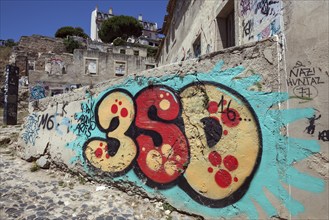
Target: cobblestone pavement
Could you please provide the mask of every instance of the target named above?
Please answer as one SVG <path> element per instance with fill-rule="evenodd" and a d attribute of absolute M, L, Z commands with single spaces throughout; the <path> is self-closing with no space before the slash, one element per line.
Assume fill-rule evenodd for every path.
<path fill-rule="evenodd" d="M 108 220 L 113 219 L 121 220 L 128 219 L 183 219 L 185 220 L 197 218 L 173 211 L 169 206 L 160 202 L 141 197 L 137 195 L 130 195 L 117 189 L 95 183 L 87 182 L 82 177 L 73 176 L 67 173 L 53 169 L 45 170 L 40 169 L 35 171 L 33 164 L 22 160 L 15 156 L 15 152 L 14 147 L 16 143 L 13 139 L 17 138 L 19 127 L 3 127 L 2 125 L 0 135 L 0 220 L 15 219 L 39 220 L 52 219 L 94 219 L 99 220 L 104 219 Z"/>

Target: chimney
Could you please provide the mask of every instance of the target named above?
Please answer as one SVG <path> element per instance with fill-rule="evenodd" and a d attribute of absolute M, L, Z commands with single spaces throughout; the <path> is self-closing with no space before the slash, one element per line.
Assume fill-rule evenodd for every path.
<path fill-rule="evenodd" d="M 142 14 L 139 14 L 138 19 L 140 21 L 142 21 Z"/>
<path fill-rule="evenodd" d="M 96 5 L 95 10 L 98 11 L 98 5 Z"/>
<path fill-rule="evenodd" d="M 112 15 L 113 15 L 113 8 L 111 6 L 109 9 L 109 14 Z"/>

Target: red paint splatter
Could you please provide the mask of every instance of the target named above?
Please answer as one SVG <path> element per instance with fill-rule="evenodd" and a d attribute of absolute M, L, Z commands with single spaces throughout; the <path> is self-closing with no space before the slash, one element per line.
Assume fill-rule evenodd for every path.
<path fill-rule="evenodd" d="M 119 101 L 117 100 L 116 98 L 115 102 Z"/>
<path fill-rule="evenodd" d="M 107 151 L 108 151 L 108 145 L 105 145 L 104 150 Z"/>
<path fill-rule="evenodd" d="M 237 126 L 240 122 L 239 117 L 240 116 L 238 112 L 235 109 L 231 108 L 228 110 L 229 109 L 225 109 L 221 115 L 221 119 L 223 123 L 224 124 L 229 127 L 233 127 Z"/>
<path fill-rule="evenodd" d="M 111 112 L 114 114 L 117 113 L 118 109 L 117 105 L 115 104 L 113 104 L 111 108 Z"/>
<path fill-rule="evenodd" d="M 100 143 L 101 148 L 103 145 L 103 143 Z"/>
<path fill-rule="evenodd" d="M 209 167 L 208 170 L 209 173 L 212 173 L 213 172 L 213 168 Z"/>
<path fill-rule="evenodd" d="M 119 105 L 122 105 L 122 102 L 120 100 Z"/>
<path fill-rule="evenodd" d="M 95 152 L 95 156 L 98 158 L 100 158 L 102 156 L 103 152 L 104 151 L 100 148 L 97 148 Z"/>
<path fill-rule="evenodd" d="M 219 166 L 221 163 L 221 159 L 222 161 L 220 154 L 218 152 L 214 151 L 213 151 L 209 153 L 208 158 L 210 162 L 213 166 Z"/>
<path fill-rule="evenodd" d="M 215 176 L 215 180 L 218 185 L 222 188 L 226 188 L 227 187 L 231 184 L 232 180 L 232 178 L 229 172 L 225 170 L 221 169 L 220 170 L 216 172 Z"/>
<path fill-rule="evenodd" d="M 109 159 L 110 155 L 109 157 L 109 154 L 106 154 L 106 158 Z"/>
<path fill-rule="evenodd" d="M 123 117 L 127 117 L 128 114 L 128 110 L 125 108 L 124 107 L 121 111 L 121 116 Z"/>
<path fill-rule="evenodd" d="M 228 135 L 228 131 L 226 130 L 224 130 L 223 134 L 226 135 Z"/>
<path fill-rule="evenodd" d="M 226 105 L 227 103 L 227 101 L 225 100 L 223 100 L 223 105 Z"/>
<path fill-rule="evenodd" d="M 233 171 L 233 170 L 237 169 L 238 165 L 238 160 L 236 159 L 237 158 L 231 155 L 229 155 L 225 157 L 223 161 L 224 165 L 229 171 Z"/>
<path fill-rule="evenodd" d="M 217 103 L 213 101 L 211 101 L 210 103 L 209 101 L 208 108 L 209 109 L 207 109 L 210 114 L 215 113 L 218 111 L 218 103 Z"/>
<path fill-rule="evenodd" d="M 234 177 L 234 182 L 238 182 L 238 178 L 236 177 Z"/>

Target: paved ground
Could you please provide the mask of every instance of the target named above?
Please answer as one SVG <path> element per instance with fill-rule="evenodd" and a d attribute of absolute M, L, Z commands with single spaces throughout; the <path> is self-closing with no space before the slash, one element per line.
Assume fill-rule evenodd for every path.
<path fill-rule="evenodd" d="M 18 135 L 19 127 L 10 127 L 0 126 L 0 220 L 15 219 L 39 220 L 52 219 L 94 219 L 98 220 L 105 219 L 115 219 L 119 220 L 130 219 L 187 219 L 196 219 L 193 217 L 181 214 L 175 211 L 169 211 L 170 207 L 165 204 L 135 195 L 130 195 L 117 189 L 104 186 L 96 183 L 86 182 L 83 178 L 71 175 L 54 169 L 44 170 L 41 169 L 34 171 L 33 167 L 33 163 L 29 163 L 20 159 L 15 156 L 15 139 Z"/>

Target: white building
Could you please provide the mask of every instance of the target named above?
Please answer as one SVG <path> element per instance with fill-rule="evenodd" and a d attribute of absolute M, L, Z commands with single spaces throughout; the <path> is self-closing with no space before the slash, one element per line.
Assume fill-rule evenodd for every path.
<path fill-rule="evenodd" d="M 152 46 L 159 46 L 160 42 L 160 38 L 158 36 L 158 30 L 157 23 L 145 21 L 144 22 L 141 13 L 138 17 L 139 22 L 141 23 L 143 27 L 143 31 L 141 36 L 139 37 L 138 41 L 140 44 Z M 108 13 L 101 12 L 99 11 L 97 5 L 95 9 L 91 14 L 91 22 L 90 37 L 93 41 L 97 41 L 101 42 L 101 40 L 98 35 L 98 32 L 101 26 L 102 22 L 109 18 L 114 17 L 113 10 L 111 7 L 108 12 Z"/>

